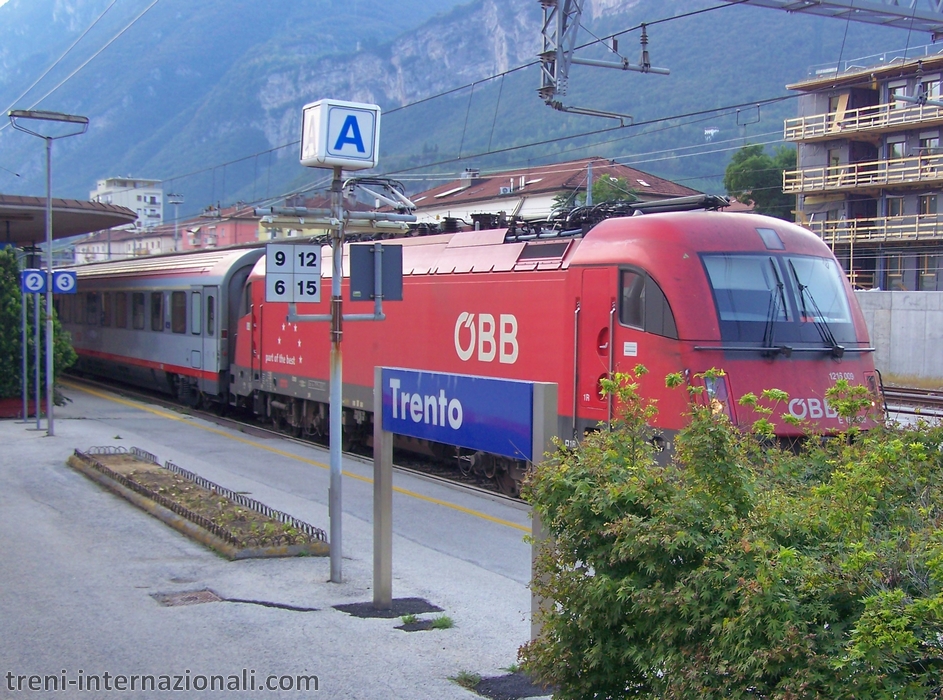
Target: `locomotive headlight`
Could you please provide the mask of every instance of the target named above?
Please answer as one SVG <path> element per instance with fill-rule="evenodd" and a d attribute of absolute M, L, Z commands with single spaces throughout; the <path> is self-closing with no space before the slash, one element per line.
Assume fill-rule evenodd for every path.
<path fill-rule="evenodd" d="M 729 399 L 729 389 L 726 375 L 714 377 L 708 376 L 704 378 L 707 400 L 713 414 L 717 414 L 724 413 L 733 423 L 734 419 L 733 412 Z"/>

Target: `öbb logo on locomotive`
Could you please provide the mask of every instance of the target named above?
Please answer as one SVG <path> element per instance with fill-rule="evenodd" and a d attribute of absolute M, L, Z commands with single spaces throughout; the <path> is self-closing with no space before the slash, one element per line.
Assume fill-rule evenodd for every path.
<path fill-rule="evenodd" d="M 481 362 L 493 362 L 496 356 L 501 364 L 515 364 L 518 358 L 519 348 L 517 339 L 518 323 L 516 316 L 512 314 L 499 314 L 498 324 L 492 314 L 482 313 L 476 314 L 462 311 L 457 318 L 454 328 L 454 344 L 457 355 L 463 361 L 471 360 L 477 349 L 477 359 Z M 498 338 L 494 338 L 497 332 Z"/>

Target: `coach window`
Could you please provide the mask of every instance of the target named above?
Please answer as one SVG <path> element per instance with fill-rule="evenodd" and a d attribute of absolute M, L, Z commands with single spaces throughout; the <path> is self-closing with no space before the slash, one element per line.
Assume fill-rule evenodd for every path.
<path fill-rule="evenodd" d="M 173 333 L 185 333 L 187 328 L 186 319 L 186 292 L 181 291 L 171 292 L 171 329 Z"/>
<path fill-rule="evenodd" d="M 202 296 L 201 292 L 195 291 L 191 293 L 190 313 L 191 323 L 191 333 L 198 336 L 201 332 L 201 323 L 202 325 L 201 314 Z"/>
<path fill-rule="evenodd" d="M 105 327 L 110 327 L 112 324 L 112 292 L 104 292 L 102 299 L 101 325 Z"/>
<path fill-rule="evenodd" d="M 127 292 L 116 292 L 114 302 L 114 313 L 115 327 L 120 328 L 127 328 Z"/>
<path fill-rule="evenodd" d="M 643 273 L 631 270 L 623 270 L 621 276 L 620 307 L 620 322 L 624 325 L 641 329 L 647 332 L 662 336 L 676 339 L 678 336 L 675 321 L 666 297 L 655 281 Z"/>
<path fill-rule="evenodd" d="M 156 331 L 163 331 L 163 292 L 152 292 L 150 305 L 151 307 L 151 330 Z"/>
<path fill-rule="evenodd" d="M 98 293 L 87 293 L 86 298 L 86 305 L 87 309 L 86 314 L 87 325 L 98 325 L 100 321 L 99 297 Z"/>
<path fill-rule="evenodd" d="M 55 307 L 57 315 L 61 323 L 70 323 L 72 318 L 72 312 L 71 301 L 73 297 L 71 294 L 66 296 L 60 296 L 58 300 L 59 303 Z"/>
<path fill-rule="evenodd" d="M 215 319 L 215 297 L 211 295 L 207 297 L 206 333 L 209 337 L 214 335 Z"/>
<path fill-rule="evenodd" d="M 132 293 L 132 306 L 133 328 L 136 330 L 142 330 L 145 326 L 145 297 L 143 292 Z"/>

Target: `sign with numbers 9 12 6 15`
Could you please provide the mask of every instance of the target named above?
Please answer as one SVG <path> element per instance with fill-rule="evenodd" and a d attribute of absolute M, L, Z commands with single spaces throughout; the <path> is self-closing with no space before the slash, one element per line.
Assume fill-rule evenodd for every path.
<path fill-rule="evenodd" d="M 268 243 L 266 249 L 265 302 L 311 303 L 320 301 L 321 283 L 321 244 L 304 244 Z"/>

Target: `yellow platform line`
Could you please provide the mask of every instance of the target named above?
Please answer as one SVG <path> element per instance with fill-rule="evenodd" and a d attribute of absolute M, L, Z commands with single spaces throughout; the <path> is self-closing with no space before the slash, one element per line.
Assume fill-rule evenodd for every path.
<path fill-rule="evenodd" d="M 492 516 L 476 510 L 399 487 L 393 487 L 394 492 L 414 499 L 430 503 L 459 512 L 493 523 L 519 530 L 529 534 L 532 528 L 514 522 Z M 188 423 L 192 417 L 183 415 L 163 409 L 157 408 L 63 380 L 60 380 L 62 384 L 76 390 L 83 391 L 96 397 L 129 407 L 147 412 L 164 419 Z M 241 437 L 220 429 L 196 423 L 190 422 L 191 426 L 223 437 L 282 457 L 325 469 L 330 469 L 329 465 L 322 462 L 306 458 L 256 441 Z M 343 471 L 344 476 L 369 484 L 374 483 L 372 478 L 349 472 Z"/>

